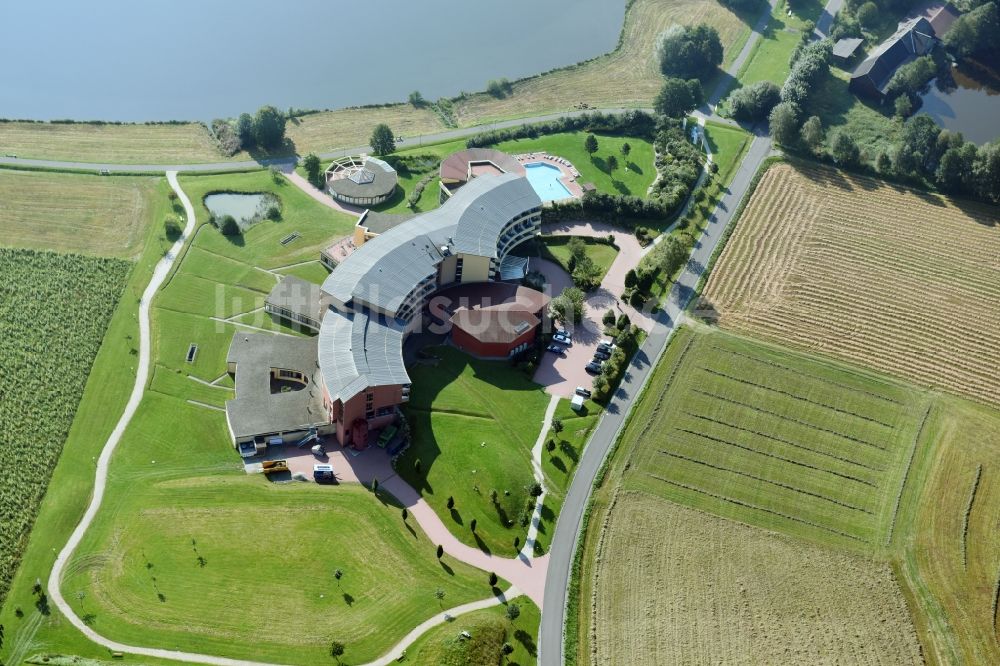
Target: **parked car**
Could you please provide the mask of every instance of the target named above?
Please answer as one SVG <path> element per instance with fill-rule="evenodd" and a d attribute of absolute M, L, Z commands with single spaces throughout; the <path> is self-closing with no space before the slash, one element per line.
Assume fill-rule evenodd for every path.
<path fill-rule="evenodd" d="M 594 352 L 594 359 L 600 361 L 604 361 L 609 359 L 611 355 L 610 352 L 604 351 L 599 349 Z"/>
<path fill-rule="evenodd" d="M 557 344 L 551 344 L 546 347 L 547 351 L 552 352 L 560 356 L 565 356 L 565 348 Z"/>
<path fill-rule="evenodd" d="M 583 397 L 589 399 L 592 395 L 591 391 L 581 386 L 577 386 L 575 390 L 575 394 Z"/>
<path fill-rule="evenodd" d="M 564 328 L 557 328 L 554 332 L 555 335 L 559 335 L 571 340 L 573 335 Z"/>
<path fill-rule="evenodd" d="M 602 339 L 598 344 L 599 347 L 603 346 L 608 348 L 612 350 L 616 348 L 617 346 L 612 339 Z"/>
<path fill-rule="evenodd" d="M 616 348 L 613 344 L 609 344 L 602 342 L 597 345 L 597 350 L 605 352 L 609 354 Z"/>
<path fill-rule="evenodd" d="M 602 369 L 602 363 L 594 361 L 592 361 L 586 365 L 586 371 L 591 374 L 599 374 Z"/>
<path fill-rule="evenodd" d="M 571 346 L 572 342 L 571 338 L 557 333 L 553 337 L 553 341 L 560 344 L 567 346 Z"/>

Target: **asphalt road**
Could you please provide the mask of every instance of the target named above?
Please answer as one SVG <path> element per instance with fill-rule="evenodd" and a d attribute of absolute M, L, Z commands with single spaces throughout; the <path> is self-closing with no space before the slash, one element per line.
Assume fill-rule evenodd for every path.
<path fill-rule="evenodd" d="M 576 548 L 583 515 L 597 473 L 620 432 L 634 399 L 641 391 L 674 331 L 683 319 L 683 314 L 708 263 L 741 200 L 747 194 L 754 175 L 771 151 L 771 139 L 765 135 L 757 135 L 727 191 L 722 198 L 697 244 L 685 269 L 671 291 L 663 309 L 656 315 L 654 327 L 633 359 L 621 385 L 614 395 L 581 457 L 561 510 L 551 546 L 538 648 L 540 666 L 555 666 L 563 663 L 564 628 L 572 559 Z"/>
<path fill-rule="evenodd" d="M 182 171 L 194 172 L 217 171 L 235 171 L 274 165 L 279 167 L 293 165 L 299 160 L 295 157 L 229 162 L 182 164 L 121 164 L 63 161 L 0 156 L 0 164 L 93 171 L 107 170 L 112 173 L 129 172 Z M 578 110 L 534 116 L 442 131 L 415 137 L 406 137 L 398 145 L 398 149 L 409 149 L 425 143 L 429 144 L 466 138 L 482 132 L 554 120 L 564 117 L 577 117 L 584 114 L 596 112 L 620 114 L 633 109 L 619 108 Z M 320 159 L 333 159 L 345 156 L 371 152 L 370 146 L 357 146 L 319 154 Z M 653 109 L 641 109 L 649 113 Z"/>

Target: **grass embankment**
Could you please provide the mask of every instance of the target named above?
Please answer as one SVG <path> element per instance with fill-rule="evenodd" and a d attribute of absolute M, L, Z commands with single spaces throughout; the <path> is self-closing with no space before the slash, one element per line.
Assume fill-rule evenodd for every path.
<path fill-rule="evenodd" d="M 407 651 L 406 664 L 445 666 L 461 666 L 484 664 L 504 663 L 508 666 L 531 666 L 537 663 L 537 635 L 540 622 L 540 611 L 527 597 L 520 597 L 512 601 L 520 608 L 520 616 L 512 622 L 506 618 L 506 605 L 465 614 L 450 622 L 433 629 L 416 641 Z M 515 650 L 501 663 L 501 651 L 504 642 L 508 642 Z M 465 630 L 471 635 L 471 639 L 465 639 L 459 635 Z"/>
<path fill-rule="evenodd" d="M 275 266 L 313 257 L 321 235 L 331 238 L 348 230 L 350 220 L 316 203 L 291 186 L 271 183 L 267 173 L 225 177 L 193 177 L 183 180 L 203 223 L 208 217 L 199 200 L 203 194 L 217 188 L 275 192 L 283 199 L 284 222 L 264 222 L 247 231 L 239 244 L 232 243 L 211 226 L 203 225 L 153 307 L 154 367 L 149 389 L 113 460 L 106 503 L 70 565 L 63 590 L 80 615 L 102 633 L 127 642 L 290 663 L 315 663 L 326 658 L 329 640 L 342 640 L 360 661 L 377 657 L 411 628 L 437 610 L 432 592 L 440 586 L 456 604 L 490 594 L 482 574 L 447 558 L 439 565 L 432 545 L 418 529 L 405 529 L 391 500 L 352 486 L 270 485 L 261 477 L 246 477 L 230 445 L 223 412 L 190 403 L 190 399 L 219 408 L 232 394 L 230 381 L 208 386 L 191 378 L 210 382 L 225 374 L 225 354 L 236 326 L 209 318 L 233 316 L 255 307 L 275 278 L 254 265 Z M 35 640 L 53 653 L 102 654 L 59 622 L 45 623 Z M 277 241 L 291 222 L 306 240 L 298 247 L 280 245 Z M 274 608 L 284 617 L 312 618 L 308 621 L 274 624 Z M 190 342 L 200 346 L 196 361 L 189 365 L 184 359 Z M 339 586 L 332 574 L 337 567 L 345 571 Z M 89 480 L 93 464 L 80 465 Z"/>
<path fill-rule="evenodd" d="M 396 469 L 431 505 L 456 537 L 465 543 L 499 555 L 513 557 L 516 553 L 513 543 L 516 536 L 523 545 L 527 531 L 529 488 L 534 482 L 531 465 L 531 450 L 538 436 L 549 397 L 521 371 L 513 368 L 506 361 L 480 361 L 449 347 L 436 347 L 428 350 L 436 359 L 423 360 L 409 369 L 413 387 L 406 412 L 411 425 L 412 444 L 397 463 Z M 446 507 L 449 496 L 454 498 L 453 510 Z M 473 518 L 478 523 L 475 534 L 470 530 Z"/>
<path fill-rule="evenodd" d="M 581 175 L 578 180 L 582 183 L 593 183 L 602 192 L 638 196 L 644 198 L 655 177 L 655 168 L 652 142 L 645 139 L 595 133 L 599 147 L 597 152 L 592 156 L 583 148 L 588 132 L 577 131 L 550 135 L 537 138 L 502 142 L 495 147 L 501 151 L 513 154 L 544 152 L 567 159 L 574 165 Z M 612 174 L 607 167 L 608 156 L 614 156 L 620 165 Z M 627 159 L 621 152 L 621 146 L 628 142 L 632 149 Z"/>
<path fill-rule="evenodd" d="M 595 520 L 594 568 L 589 589 L 598 611 L 585 636 L 600 654 L 617 654 L 630 663 L 677 663 L 694 660 L 739 660 L 749 654 L 794 654 L 803 662 L 841 653 L 864 663 L 892 653 L 899 662 L 919 659 L 916 637 L 887 563 L 888 541 L 928 406 L 926 397 L 890 380 L 720 333 L 683 330 L 676 336 L 623 434 L 621 453 L 608 477 L 614 489 L 605 498 L 613 508 Z M 745 627 L 740 620 L 744 599 L 753 599 L 755 622 Z M 804 612 L 822 598 L 825 610 L 821 617 Z M 667 567 L 677 584 L 660 588 Z M 832 582 L 831 570 L 853 572 Z M 753 527 L 736 528 L 724 518 Z M 773 638 L 758 630 L 773 627 Z M 644 630 L 635 622 L 652 623 Z"/>
<path fill-rule="evenodd" d="M 500 100 L 482 92 L 454 102 L 457 125 L 467 127 L 505 119 L 564 112 L 583 102 L 595 107 L 648 107 L 662 84 L 656 56 L 657 37 L 670 25 L 708 23 L 717 28 L 725 49 L 724 64 L 732 61 L 744 45 L 756 16 L 739 16 L 713 0 L 635 0 L 628 7 L 618 49 L 587 62 L 513 83 L 513 94 Z M 0 154 L 12 153 L 26 158 L 125 163 L 170 163 L 217 162 L 250 158 L 245 152 L 228 159 L 221 156 L 204 125 L 67 125 L 13 122 L 0 124 Z M 430 109 L 416 109 L 406 103 L 387 107 L 345 109 L 308 115 L 290 121 L 286 130 L 290 147 L 299 155 L 367 145 L 373 126 L 383 121 L 404 137 L 447 130 L 445 125 Z"/>
<path fill-rule="evenodd" d="M 143 247 L 154 199 L 163 194 L 156 190 L 161 178 L 84 175 L 7 169 L 0 169 L 0 243 L 4 246 L 136 259 Z"/>
<path fill-rule="evenodd" d="M 996 207 L 931 194 L 803 161 L 772 166 L 764 175 L 706 285 L 703 301 L 723 327 L 841 358 L 1000 406 L 1000 357 L 996 353 L 1000 315 L 1000 225 Z"/>
<path fill-rule="evenodd" d="M 539 239 L 543 254 L 545 258 L 558 264 L 568 273 L 572 273 L 570 269 L 571 253 L 568 245 L 571 238 L 580 238 L 585 244 L 585 253 L 600 270 L 600 276 L 597 282 L 601 282 L 618 254 L 618 248 L 609 244 L 602 239 L 586 236 L 552 235 L 554 236 L 541 236 Z"/>
<path fill-rule="evenodd" d="M 897 143 L 897 138 L 902 128 L 902 122 L 893 117 L 891 108 L 864 101 L 848 90 L 850 73 L 831 66 L 830 74 L 817 87 L 810 97 L 804 117 L 815 115 L 819 116 L 829 138 L 838 130 L 847 134 L 857 143 L 864 161 L 874 161 L 881 152 L 892 154 Z"/>

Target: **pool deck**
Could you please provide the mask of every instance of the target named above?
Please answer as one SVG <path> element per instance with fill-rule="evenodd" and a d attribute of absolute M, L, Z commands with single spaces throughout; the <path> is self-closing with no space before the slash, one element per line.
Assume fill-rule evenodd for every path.
<path fill-rule="evenodd" d="M 572 198 L 580 199 L 583 195 L 583 188 L 578 182 L 580 175 L 576 168 L 567 160 L 557 156 L 553 156 L 546 153 L 527 153 L 513 156 L 520 162 L 525 165 L 537 163 L 544 164 L 558 168 L 561 173 L 559 180 L 569 192 Z"/>

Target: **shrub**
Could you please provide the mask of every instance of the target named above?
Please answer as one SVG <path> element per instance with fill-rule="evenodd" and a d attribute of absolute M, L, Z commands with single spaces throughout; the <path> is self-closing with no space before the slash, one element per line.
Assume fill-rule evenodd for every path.
<path fill-rule="evenodd" d="M 736 119 L 750 121 L 758 121 L 766 118 L 773 107 L 780 102 L 780 90 L 777 85 L 769 81 L 760 81 L 737 90 L 730 95 L 728 104 L 731 115 Z"/>
<path fill-rule="evenodd" d="M 800 131 L 798 123 L 798 109 L 793 103 L 781 102 L 772 109 L 769 119 L 771 136 L 779 145 L 794 146 L 798 139 Z"/>
<path fill-rule="evenodd" d="M 284 141 L 285 133 L 286 118 L 284 114 L 272 106 L 263 106 L 257 112 L 254 119 L 254 131 L 257 145 L 269 150 L 281 147 Z"/>
<path fill-rule="evenodd" d="M 497 99 L 502 99 L 512 94 L 513 92 L 513 86 L 511 82 L 505 78 L 491 80 L 487 83 L 486 92 Z"/>
<path fill-rule="evenodd" d="M 222 234 L 226 236 L 236 236 L 240 235 L 241 231 L 239 224 L 232 215 L 226 215 L 220 219 L 216 218 L 218 227 Z"/>

